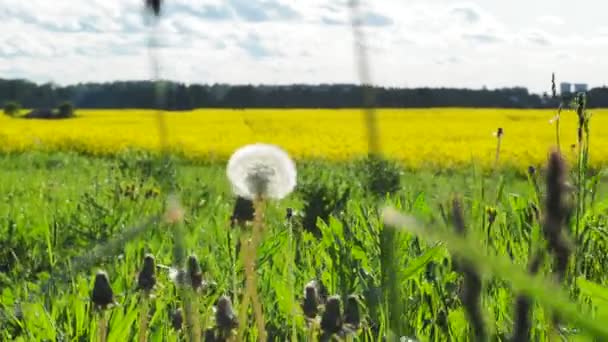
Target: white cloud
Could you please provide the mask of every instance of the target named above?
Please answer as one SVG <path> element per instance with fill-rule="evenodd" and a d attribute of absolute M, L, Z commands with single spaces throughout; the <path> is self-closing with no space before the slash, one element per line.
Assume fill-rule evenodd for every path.
<path fill-rule="evenodd" d="M 583 13 L 553 5 L 552 0 L 513 0 L 508 5 L 501 0 L 454 1 L 450 0 L 378 0 L 366 2 L 361 15 L 375 83 L 392 86 L 422 86 L 493 87 L 523 85 L 538 91 L 545 90 L 550 72 L 598 84 L 605 83 L 602 77 L 608 73 L 608 62 L 599 57 L 608 54 L 608 29 L 592 23 L 602 23 L 600 14 L 608 5 Z M 190 82 L 269 83 L 285 83 L 357 82 L 348 0 L 309 0 L 305 1 L 277 0 L 166 0 L 158 37 L 163 68 L 163 77 Z M 0 77 L 18 77 L 64 84 L 82 81 L 104 81 L 118 79 L 146 79 L 150 77 L 147 46 L 150 30 L 146 25 L 141 0 L 106 1 L 102 0 L 77 1 L 71 0 L 5 0 L 0 3 L 0 18 L 3 33 L 0 37 Z M 567 26 L 562 18 L 568 18 Z"/>
<path fill-rule="evenodd" d="M 552 15 L 543 15 L 537 18 L 538 24 L 545 25 L 560 26 L 565 24 L 565 21 L 560 17 Z"/>

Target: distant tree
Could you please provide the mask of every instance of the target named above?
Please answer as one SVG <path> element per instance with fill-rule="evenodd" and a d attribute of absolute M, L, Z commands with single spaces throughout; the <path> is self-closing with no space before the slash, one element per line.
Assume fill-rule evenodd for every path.
<path fill-rule="evenodd" d="M 4 110 L 3 108 L 4 114 L 5 114 L 9 116 L 17 116 L 19 113 L 21 109 L 21 107 L 19 103 L 15 102 L 7 102 L 4 106 Z"/>
<path fill-rule="evenodd" d="M 359 85 L 347 84 L 291 85 L 238 85 L 216 84 L 210 85 L 186 84 L 162 80 L 163 91 L 159 93 L 156 81 L 118 81 L 106 83 L 89 83 L 66 86 L 60 86 L 53 84 L 38 84 L 23 80 L 10 80 L 0 79 L 0 104 L 9 101 L 15 101 L 27 108 L 51 108 L 62 101 L 69 101 L 79 108 L 161 108 L 175 110 L 188 110 L 194 108 L 356 108 L 363 106 L 364 88 Z M 391 108 L 464 107 L 517 108 L 557 108 L 561 99 L 547 99 L 541 94 L 533 94 L 523 87 L 478 90 L 451 88 L 406 88 L 374 87 L 375 106 Z M 589 108 L 608 107 L 608 87 L 591 89 L 588 93 Z"/>
<path fill-rule="evenodd" d="M 64 102 L 58 107 L 57 112 L 57 117 L 60 118 L 69 118 L 74 116 L 74 106 L 69 102 Z"/>

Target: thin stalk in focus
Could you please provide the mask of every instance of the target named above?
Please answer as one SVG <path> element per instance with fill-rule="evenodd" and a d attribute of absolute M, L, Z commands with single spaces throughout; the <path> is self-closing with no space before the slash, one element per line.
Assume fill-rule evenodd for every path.
<path fill-rule="evenodd" d="M 504 135 L 504 130 L 500 126 L 494 134 L 496 136 L 497 140 L 496 150 L 495 154 L 494 169 L 495 173 L 498 169 L 500 156 L 501 146 L 502 139 Z"/>

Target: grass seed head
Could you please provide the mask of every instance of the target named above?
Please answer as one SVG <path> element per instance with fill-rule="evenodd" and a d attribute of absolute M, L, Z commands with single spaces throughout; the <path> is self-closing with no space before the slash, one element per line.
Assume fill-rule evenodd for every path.
<path fill-rule="evenodd" d="M 99 271 L 95 277 L 94 285 L 91 297 L 92 302 L 94 303 L 97 308 L 102 310 L 106 309 L 114 303 L 114 296 L 107 274 L 103 271 Z"/>
<path fill-rule="evenodd" d="M 550 249 L 553 253 L 555 258 L 555 270 L 560 280 L 564 279 L 569 257 L 571 253 L 571 246 L 566 238 L 564 229 L 569 211 L 569 207 L 566 201 L 567 190 L 566 181 L 566 166 L 559 152 L 553 151 L 549 157 L 546 184 L 547 189 L 545 203 L 544 232 L 546 238 Z"/>

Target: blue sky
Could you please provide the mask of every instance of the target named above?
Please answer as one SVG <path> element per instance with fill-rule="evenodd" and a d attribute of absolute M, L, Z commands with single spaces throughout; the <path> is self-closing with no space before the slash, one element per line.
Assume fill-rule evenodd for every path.
<path fill-rule="evenodd" d="M 536 92 L 549 90 L 551 72 L 556 71 L 558 81 L 586 82 L 593 86 L 608 84 L 608 21 L 604 18 L 608 10 L 608 2 L 601 0 L 487 0 L 465 1 L 437 0 L 370 0 L 364 2 L 365 33 L 374 83 L 387 86 L 482 87 L 525 86 Z M 163 78 L 193 83 L 285 84 L 296 83 L 346 83 L 357 82 L 348 7 L 345 0 L 166 0 L 165 14 L 161 22 L 159 40 Z M 0 78 L 25 78 L 37 81 L 64 84 L 88 81 L 130 80 L 149 79 L 151 74 L 147 46 L 149 28 L 145 25 L 141 0 L 2 0 L 0 4 Z"/>

